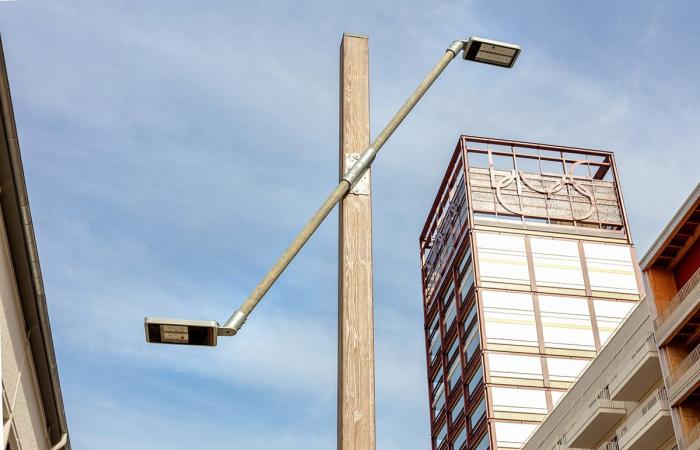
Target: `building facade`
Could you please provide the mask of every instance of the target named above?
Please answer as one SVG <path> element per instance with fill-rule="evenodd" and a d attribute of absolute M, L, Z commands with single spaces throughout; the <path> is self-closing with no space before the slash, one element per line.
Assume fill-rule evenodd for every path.
<path fill-rule="evenodd" d="M 646 303 L 641 301 L 599 354 L 586 368 L 574 385 L 530 437 L 523 448 L 527 450 L 582 449 L 623 450 L 643 450 L 672 449 L 676 444 L 667 393 L 664 383 L 653 333 L 654 327 Z"/>
<path fill-rule="evenodd" d="M 22 166 L 3 50 L 0 41 L 0 105 L 1 109 L 0 132 L 0 344 L 2 377 L 3 445 L 4 450 L 49 450 L 70 449 L 66 422 L 41 273 Z"/>
<path fill-rule="evenodd" d="M 641 261 L 647 287 L 649 308 L 654 319 L 655 333 L 665 385 L 672 410 L 673 424 L 680 449 L 700 449 L 700 184 L 698 184 Z"/>
<path fill-rule="evenodd" d="M 640 300 L 641 278 L 629 232 L 612 153 L 600 151 L 473 137 L 461 136 L 419 239 L 423 288 L 428 388 L 433 449 L 521 448 L 534 429 L 538 426 Z"/>

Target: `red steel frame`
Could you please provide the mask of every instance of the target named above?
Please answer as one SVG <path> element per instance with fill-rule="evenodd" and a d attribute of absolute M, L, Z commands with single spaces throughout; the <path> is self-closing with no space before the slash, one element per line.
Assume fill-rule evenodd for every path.
<path fill-rule="evenodd" d="M 469 310 L 477 300 L 475 289 L 478 273 L 477 254 L 472 250 L 472 264 L 475 283 L 468 293 L 460 293 L 460 275 L 458 271 L 459 262 L 471 244 L 471 230 L 475 221 L 475 212 L 472 204 L 469 178 L 469 153 L 479 153 L 488 155 L 490 164 L 492 155 L 512 156 L 515 165 L 518 157 L 559 162 L 563 166 L 584 159 L 589 166 L 598 168 L 591 178 L 602 179 L 607 176 L 614 184 L 623 225 L 621 229 L 605 229 L 601 222 L 599 231 L 632 244 L 613 154 L 604 151 L 462 135 L 456 146 L 420 236 L 421 273 L 424 302 L 425 339 L 431 426 L 431 445 L 438 430 L 448 420 L 447 435 L 439 450 L 449 448 L 466 421 L 470 411 L 485 397 L 485 391 L 482 380 L 475 395 L 469 398 L 466 384 L 478 365 L 487 370 L 481 348 L 470 361 L 465 361 L 464 346 L 464 322 Z M 447 351 L 455 338 L 461 342 L 456 356 L 461 360 L 462 376 L 455 388 L 449 391 L 445 382 L 445 404 L 439 416 L 434 418 L 432 380 L 442 367 L 442 379 L 446 380 L 451 361 L 446 360 Z M 444 301 L 435 301 L 446 294 L 448 279 L 452 284 L 458 307 L 457 317 L 448 331 L 444 329 L 444 313 L 447 306 Z M 440 353 L 432 365 L 430 355 L 430 322 L 440 313 L 439 328 L 442 337 Z M 478 443 L 488 428 L 488 420 L 482 420 L 474 430 L 468 429 L 468 449 Z M 465 402 L 464 410 L 453 423 L 448 417 L 451 410 L 462 396 Z M 482 312 L 477 306 L 477 315 L 481 336 L 484 336 Z M 496 446 L 491 436 L 491 447 Z M 487 404 L 487 416 L 490 408 Z"/>

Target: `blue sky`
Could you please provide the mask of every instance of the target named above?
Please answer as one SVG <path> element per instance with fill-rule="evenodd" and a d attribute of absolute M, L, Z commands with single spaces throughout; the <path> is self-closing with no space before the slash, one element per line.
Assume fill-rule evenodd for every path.
<path fill-rule="evenodd" d="M 697 2 L 415 1 L 308 2 L 147 1 L 0 2 L 0 22 L 72 442 L 75 449 L 300 449 L 327 449 L 335 447 L 337 279 L 337 214 L 330 217 L 253 314 L 241 334 L 213 349 L 145 345 L 142 318 L 151 315 L 226 320 L 337 181 L 338 51 L 343 31 L 366 34 L 370 37 L 371 123 L 375 135 L 453 39 L 475 35 L 520 43 L 524 50 L 514 71 L 454 62 L 381 152 L 373 169 L 377 382 L 377 443 L 381 450 L 430 448 L 417 237 L 460 133 L 615 150 L 634 238 L 641 256 L 697 181 L 700 169 L 697 17 L 700 13 Z"/>

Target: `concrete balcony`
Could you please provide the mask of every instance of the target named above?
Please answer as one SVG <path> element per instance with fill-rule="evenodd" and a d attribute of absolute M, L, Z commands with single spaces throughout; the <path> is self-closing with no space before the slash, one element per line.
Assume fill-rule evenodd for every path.
<path fill-rule="evenodd" d="M 655 391 L 636 407 L 626 418 L 623 424 L 619 428 L 617 433 L 619 450 L 653 450 L 657 449 L 674 436 L 670 408 L 667 398 L 665 389 L 661 388 Z"/>
<path fill-rule="evenodd" d="M 616 371 L 617 375 L 610 385 L 611 400 L 630 401 L 638 402 L 642 397 L 662 377 L 658 353 L 652 333 L 642 341 L 631 347 L 631 353 L 623 353 L 623 355 L 630 354 L 621 363 L 619 367 Z"/>
<path fill-rule="evenodd" d="M 626 410 L 624 402 L 607 399 L 595 399 L 589 404 L 587 408 L 578 415 L 570 432 L 571 434 L 567 444 L 571 448 L 578 448 L 593 449 L 615 426 L 626 414 Z"/>
<path fill-rule="evenodd" d="M 671 370 L 671 374 L 666 380 L 666 385 L 668 389 L 668 398 L 671 406 L 676 406 L 697 389 L 700 385 L 700 345 L 699 345 L 691 351 L 681 363 L 676 366 Z"/>
<path fill-rule="evenodd" d="M 700 311 L 700 267 L 680 290 L 676 294 L 664 311 L 660 313 L 654 322 L 657 342 L 659 346 L 667 345 L 673 337 L 684 325 L 687 321 Z"/>

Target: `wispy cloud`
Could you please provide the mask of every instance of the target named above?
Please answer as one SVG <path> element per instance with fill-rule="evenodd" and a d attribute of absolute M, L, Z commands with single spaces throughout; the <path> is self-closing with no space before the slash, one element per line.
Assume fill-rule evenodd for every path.
<path fill-rule="evenodd" d="M 0 19 L 71 434 L 75 448 L 222 448 L 234 442 L 246 449 L 327 449 L 335 446 L 336 320 L 336 215 L 330 218 L 250 319 L 242 334 L 210 350 L 145 345 L 142 318 L 150 314 L 225 320 L 337 179 L 337 92 L 339 39 L 344 30 L 370 35 L 372 130 L 379 130 L 451 40 L 470 34 L 520 42 L 525 50 L 514 71 L 506 71 L 455 61 L 386 146 L 373 169 L 378 443 L 380 449 L 423 449 L 430 446 L 417 238 L 458 135 L 466 133 L 615 150 L 634 234 L 642 252 L 698 178 L 696 61 L 689 57 L 698 39 L 691 32 L 698 8 L 691 1 L 669 8 L 653 2 L 588 3 L 436 2 L 308 2 L 303 4 L 268 1 L 251 3 L 133 2 L 21 2 L 4 9 Z"/>

